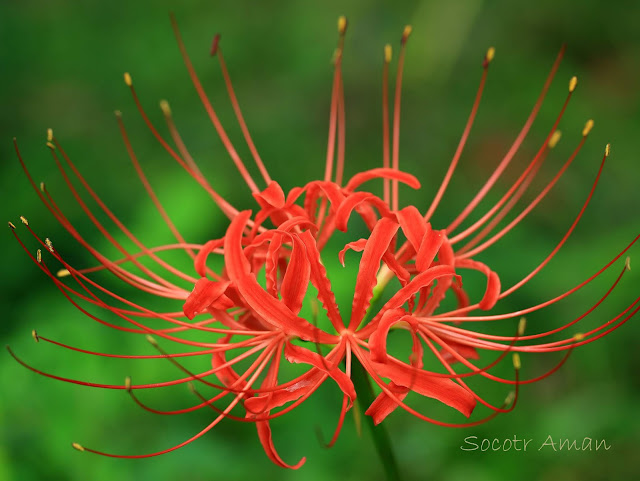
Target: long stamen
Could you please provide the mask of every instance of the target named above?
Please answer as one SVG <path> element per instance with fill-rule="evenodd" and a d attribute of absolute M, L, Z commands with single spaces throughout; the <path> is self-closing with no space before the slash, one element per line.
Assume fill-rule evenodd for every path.
<path fill-rule="evenodd" d="M 174 33 L 180 52 L 193 84 L 210 119 L 219 137 L 239 172 L 253 193 L 259 192 L 258 188 L 232 144 L 220 122 L 218 117 L 205 92 L 192 64 L 187 52 L 176 22 L 175 16 L 171 15 L 170 19 Z"/>
<path fill-rule="evenodd" d="M 387 44 L 384 49 L 384 59 L 382 85 L 382 125 L 383 133 L 382 137 L 383 141 L 383 168 L 390 168 L 390 158 L 389 117 L 389 66 L 392 56 L 392 49 L 391 45 Z M 390 179 L 383 179 L 383 198 L 386 204 L 390 205 Z"/>
<path fill-rule="evenodd" d="M 569 83 L 569 91 L 565 101 L 547 137 L 527 168 L 518 179 L 497 203 L 483 216 L 471 226 L 455 236 L 451 238 L 451 243 L 454 244 L 465 238 L 486 222 L 487 219 L 496 212 L 521 183 L 525 182 L 529 173 L 540 166 L 549 149 L 554 147 L 561 137 L 557 128 L 562 118 L 574 91 L 577 80 L 574 76 Z M 448 228 L 446 233 L 450 233 L 453 229 Z M 481 199 L 482 198 L 478 198 L 478 203 Z"/>
<path fill-rule="evenodd" d="M 582 139 L 572 154 L 559 171 L 540 193 L 517 217 L 499 232 L 479 246 L 457 257 L 462 259 L 471 257 L 484 250 L 495 243 L 519 223 L 530 212 L 535 208 L 557 182 L 571 164 L 583 146 L 590 131 L 593 125 L 593 121 L 589 119 L 583 130 Z M 606 153 L 602 160 L 606 159 Z"/>
<path fill-rule="evenodd" d="M 400 127 L 400 117 L 401 99 L 402 83 L 406 45 L 408 39 L 412 31 L 412 27 L 407 25 L 404 29 L 401 41 L 401 45 L 398 59 L 398 63 L 395 86 L 393 121 L 392 156 L 392 168 L 399 171 L 399 149 Z M 392 203 L 391 207 L 393 211 L 397 211 L 399 202 L 398 193 L 398 187 L 399 185 L 397 180 L 393 180 L 391 184 L 392 190 L 391 197 Z"/>
<path fill-rule="evenodd" d="M 212 56 L 216 56 L 219 62 L 226 86 L 233 108 L 247 144 L 250 150 L 256 164 L 266 184 L 270 183 L 271 179 L 265 166 L 259 154 L 251 137 L 235 94 L 222 52 L 219 42 L 220 36 L 216 35 L 214 38 L 211 53 Z"/>
<path fill-rule="evenodd" d="M 338 113 L 340 100 L 341 78 L 342 74 L 341 69 L 342 58 L 344 46 L 344 39 L 347 27 L 347 19 L 342 15 L 338 20 L 338 31 L 339 35 L 338 42 L 338 46 L 334 54 L 334 75 L 332 87 L 328 139 L 324 181 L 330 181 L 332 176 L 336 139 L 336 132 L 338 125 Z"/>
<path fill-rule="evenodd" d="M 484 185 L 468 205 L 450 225 L 447 229 L 448 232 L 455 230 L 460 224 L 484 197 L 489 191 L 507 167 L 519 149 L 522 143 L 526 137 L 537 115 L 560 64 L 565 52 L 565 46 L 563 45 L 555 61 L 544 85 L 540 95 L 524 125 L 507 153 L 496 169 Z"/>
<path fill-rule="evenodd" d="M 471 111 L 454 155 L 447 171 L 445 177 L 424 217 L 425 221 L 429 221 L 437 208 L 452 177 L 464 149 L 475 120 L 484 89 L 488 72 L 488 68 L 495 54 L 495 49 L 491 46 L 485 55 L 483 63 L 483 72 Z"/>

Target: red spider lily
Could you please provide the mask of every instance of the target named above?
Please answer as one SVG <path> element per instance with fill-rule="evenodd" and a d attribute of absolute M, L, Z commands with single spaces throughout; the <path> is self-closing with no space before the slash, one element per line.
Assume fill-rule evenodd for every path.
<path fill-rule="evenodd" d="M 540 192 L 507 226 L 491 236 L 494 227 L 513 210 L 536 176 L 546 156 L 559 139 L 558 126 L 576 87 L 575 77 L 570 80 L 567 98 L 536 155 L 499 201 L 472 225 L 460 231 L 461 225 L 495 185 L 529 132 L 562 59 L 564 49 L 560 52 L 529 117 L 507 154 L 467 207 L 447 228 L 436 230 L 430 223 L 456 168 L 475 119 L 494 51 L 490 48 L 484 59 L 482 76 L 472 110 L 446 176 L 429 208 L 399 207 L 398 183 L 420 188 L 417 178 L 399 170 L 400 102 L 405 49 L 411 30 L 408 26 L 402 35 L 391 122 L 388 91 L 391 47 L 385 47 L 383 73 L 383 166 L 359 173 L 344 183 L 345 115 L 341 67 L 346 20 L 340 19 L 331 102 L 328 145 L 324 178 L 290 190 L 287 194 L 269 175 L 247 130 L 216 35 L 211 52 L 218 60 L 238 122 L 266 187 L 260 190 L 229 139 L 194 70 L 173 20 L 178 44 L 189 74 L 217 133 L 258 204 L 255 212 L 239 211 L 217 193 L 202 174 L 181 139 L 166 101 L 161 105 L 175 149 L 166 141 L 145 113 L 129 74 L 124 75 L 138 110 L 151 131 L 170 156 L 206 190 L 230 222 L 224 237 L 201 244 L 188 243 L 171 221 L 142 170 L 120 116 L 118 120 L 125 145 L 141 181 L 177 242 L 150 249 L 128 230 L 95 193 L 50 130 L 47 145 L 74 198 L 103 235 L 123 254 L 121 259 L 111 260 L 83 239 L 43 185 L 37 188 L 16 146 L 20 162 L 40 199 L 69 233 L 97 259 L 99 267 L 80 269 L 71 266 L 47 238 L 43 242 L 22 217 L 29 232 L 64 268 L 55 275 L 48 267 L 39 250 L 34 257 L 11 225 L 13 233 L 28 254 L 71 303 L 92 319 L 122 332 L 144 334 L 160 353 L 152 356 L 108 354 L 88 351 L 34 334 L 34 339 L 90 355 L 135 359 L 166 358 L 183 373 L 177 379 L 147 384 L 133 384 L 129 378 L 121 385 L 102 384 L 58 377 L 27 365 L 10 351 L 22 365 L 42 375 L 86 386 L 126 390 L 140 407 L 159 414 L 180 414 L 207 407 L 218 413 L 212 422 L 193 437 L 173 447 L 149 454 L 119 455 L 100 452 L 74 443 L 76 449 L 115 457 L 142 458 L 173 451 L 204 435 L 224 418 L 255 423 L 261 444 L 272 461 L 282 467 L 299 468 L 305 459 L 292 466 L 281 460 L 272 441 L 269 421 L 290 411 L 306 400 L 330 377 L 344 394 L 338 424 L 330 445 L 336 440 L 346 414 L 357 398 L 351 378 L 354 355 L 381 392 L 366 412 L 378 424 L 399 407 L 426 421 L 451 427 L 475 425 L 514 408 L 520 384 L 538 381 L 558 370 L 574 348 L 605 336 L 637 313 L 640 296 L 614 318 L 587 332 L 569 335 L 558 341 L 537 341 L 572 327 L 599 306 L 620 282 L 624 268 L 609 290 L 580 316 L 548 332 L 526 336 L 522 319 L 514 336 L 497 336 L 465 328 L 477 322 L 516 319 L 566 298 L 606 271 L 638 240 L 639 236 L 590 278 L 550 300 L 512 313 L 470 316 L 475 310 L 488 310 L 531 280 L 555 255 L 574 230 L 591 199 L 610 149 L 608 145 L 594 182 L 578 215 L 555 248 L 536 268 L 508 289 L 503 289 L 498 274 L 474 258 L 509 232 L 545 197 L 579 153 L 594 123 L 589 120 L 572 155 Z M 336 254 L 344 266 L 347 250 L 362 252 L 349 317 L 341 315 L 322 257 Z M 181 309 L 161 313 L 110 291 L 90 275 L 104 269 L 131 286 L 152 295 L 180 301 Z M 449 423 L 427 417 L 404 402 L 411 392 L 437 400 L 470 417 L 478 401 L 492 412 L 486 418 L 464 423 Z M 135 393 L 141 389 L 153 389 L 188 383 L 200 401 L 184 408 L 162 412 L 143 403 Z M 557 352 L 566 352 L 557 366 L 533 379 L 519 379 L 520 352 Z M 515 386 L 504 402 L 497 407 L 477 394 L 464 379 L 475 376 Z M 69 171 L 122 233 L 138 248 L 131 253 L 102 225 L 71 181 Z M 367 237 L 350 241 L 338 253 L 323 250 L 336 231 L 347 232 L 354 211 L 370 232 Z M 407 363 L 391 354 L 386 344 L 390 330 L 408 330 L 412 341 Z M 462 284 L 466 271 L 475 270 L 487 277 L 485 293 L 473 304 Z M 192 258 L 196 276 L 185 273 L 159 256 L 160 251 L 181 250 Z M 300 315 L 306 297 L 319 300 L 327 320 L 325 327 Z M 512 352 L 515 377 L 507 380 L 489 372 Z M 102 308 L 124 321 L 122 326 L 111 323 L 85 309 L 86 305 Z M 204 358 L 207 368 L 193 373 L 178 360 L 183 357 Z M 307 371 L 284 381 L 283 362 L 304 365 Z M 376 178 L 383 181 L 383 198 L 360 188 Z M 500 351 L 498 358 L 482 366 L 473 362 L 483 357 L 477 350 Z M 438 312 L 447 294 L 455 296 L 458 306 L 454 311 Z M 391 280 L 401 286 L 378 308 L 377 303 Z M 438 360 L 445 372 L 430 371 L 424 368 L 427 356 Z M 169 353 L 160 346 L 166 342 L 184 345 L 186 352 Z M 224 267 L 218 271 L 209 259 L 221 255 Z M 196 383 L 217 393 L 208 397 L 195 388 Z M 163 275 L 143 264 L 142 257 L 153 262 Z"/>

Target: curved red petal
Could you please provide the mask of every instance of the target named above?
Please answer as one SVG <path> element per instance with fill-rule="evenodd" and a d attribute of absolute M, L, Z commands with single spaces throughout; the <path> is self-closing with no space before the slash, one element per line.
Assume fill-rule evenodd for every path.
<path fill-rule="evenodd" d="M 416 177 L 408 173 L 389 168 L 375 168 L 355 174 L 349 181 L 345 187 L 345 190 L 352 191 L 362 184 L 370 180 L 380 178 L 396 180 L 408 185 L 414 189 L 419 189 L 421 185 Z"/>

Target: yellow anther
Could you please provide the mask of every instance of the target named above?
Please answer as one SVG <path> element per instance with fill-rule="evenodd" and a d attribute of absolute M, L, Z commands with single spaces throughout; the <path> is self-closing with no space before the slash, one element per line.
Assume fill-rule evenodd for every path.
<path fill-rule="evenodd" d="M 386 63 L 390 63 L 392 58 L 392 48 L 390 44 L 386 44 L 384 48 L 384 59 Z"/>
<path fill-rule="evenodd" d="M 504 404 L 507 405 L 508 405 L 512 404 L 515 398 L 515 393 L 516 392 L 512 391 L 506 396 Z"/>
<path fill-rule="evenodd" d="M 46 188 L 45 189 L 45 184 L 44 182 L 40 182 L 40 190 L 43 192 L 45 192 Z"/>
<path fill-rule="evenodd" d="M 36 255 L 36 259 L 39 264 L 42 262 L 42 253 L 40 249 L 37 249 Z"/>
<path fill-rule="evenodd" d="M 337 23 L 338 27 L 338 31 L 340 35 L 344 35 L 346 31 L 347 25 L 347 20 L 345 16 L 340 16 Z"/>
<path fill-rule="evenodd" d="M 608 144 L 606 144 L 605 151 L 605 155 L 607 158 L 610 154 L 610 152 L 611 148 L 609 142 Z"/>
<path fill-rule="evenodd" d="M 412 32 L 412 26 L 410 25 L 406 25 L 403 31 L 402 39 L 402 43 L 405 43 L 411 34 Z"/>
<path fill-rule="evenodd" d="M 522 317 L 519 322 L 518 329 L 518 335 L 519 337 L 523 335 L 525 331 L 526 327 L 526 318 Z"/>
<path fill-rule="evenodd" d="M 52 243 L 50 239 L 48 238 L 46 238 L 45 241 L 46 246 L 48 247 L 49 251 L 53 253 L 54 251 Z"/>
<path fill-rule="evenodd" d="M 65 277 L 70 275 L 70 274 L 69 270 L 65 268 L 66 269 L 61 269 L 57 271 L 56 276 L 59 278 Z"/>
<path fill-rule="evenodd" d="M 552 136 L 549 141 L 548 146 L 551 149 L 555 147 L 558 143 L 560 140 L 562 135 L 561 131 L 557 130 L 552 134 Z"/>
<path fill-rule="evenodd" d="M 125 379 L 125 388 L 128 392 L 131 388 L 131 380 L 130 376 L 127 376 Z"/>
<path fill-rule="evenodd" d="M 122 117 L 122 112 L 119 110 L 115 110 L 114 112 L 115 116 L 119 118 Z"/>
<path fill-rule="evenodd" d="M 153 346 L 157 346 L 157 342 L 154 337 L 153 337 L 150 335 L 146 335 L 146 337 L 147 341 L 153 345 Z"/>
<path fill-rule="evenodd" d="M 576 76 L 574 76 L 570 79 L 569 86 L 569 92 L 573 92 L 575 90 L 578 81 Z"/>
<path fill-rule="evenodd" d="M 132 86 L 132 80 L 131 75 L 127 72 L 125 72 L 124 75 L 124 80 L 126 85 L 130 87 Z"/>
<path fill-rule="evenodd" d="M 38 343 L 39 341 L 39 337 L 36 330 L 34 328 L 31 333 L 34 340 L 34 341 Z"/>
<path fill-rule="evenodd" d="M 160 107 L 162 111 L 165 116 L 171 116 L 171 109 L 169 104 L 168 101 L 164 100 L 161 100 L 160 103 Z"/>
<path fill-rule="evenodd" d="M 573 336 L 573 340 L 577 342 L 581 341 L 585 338 L 585 334 L 581 333 L 578 333 Z"/>
<path fill-rule="evenodd" d="M 582 134 L 582 135 L 586 137 L 590 132 L 593 127 L 594 123 L 595 122 L 591 119 L 589 119 L 586 123 L 583 129 Z"/>
<path fill-rule="evenodd" d="M 81 445 L 79 444 L 74 442 L 73 444 L 72 442 L 72 447 L 77 450 L 83 452 L 85 451 L 85 448 Z"/>
<path fill-rule="evenodd" d="M 630 256 L 627 256 L 625 262 L 625 266 L 628 271 L 632 270 L 631 269 L 630 260 Z"/>
<path fill-rule="evenodd" d="M 8 224 L 10 228 L 15 230 L 16 228 L 16 227 L 13 223 L 9 221 Z"/>
<path fill-rule="evenodd" d="M 29 223 L 27 219 L 23 216 L 20 216 L 20 219 L 23 224 L 27 226 L 29 225 Z"/>
<path fill-rule="evenodd" d="M 55 150 L 55 145 L 51 142 L 46 142 L 46 146 L 52 150 Z"/>
<path fill-rule="evenodd" d="M 521 366 L 521 362 L 520 357 L 518 353 L 514 353 L 513 356 L 513 363 L 514 367 L 516 370 L 520 370 Z"/>
<path fill-rule="evenodd" d="M 493 47 L 489 47 L 486 54 L 486 59 L 487 63 L 490 63 L 493 59 L 495 55 L 495 48 Z"/>
<path fill-rule="evenodd" d="M 53 140 L 53 132 L 51 128 L 48 128 L 47 131 L 47 141 L 50 142 Z"/>

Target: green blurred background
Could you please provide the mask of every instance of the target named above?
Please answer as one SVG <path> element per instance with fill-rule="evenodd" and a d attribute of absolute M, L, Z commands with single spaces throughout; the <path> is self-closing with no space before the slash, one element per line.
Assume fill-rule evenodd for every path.
<path fill-rule="evenodd" d="M 639 231 L 640 127 L 640 3 L 635 1 L 527 2 L 498 1 L 316 2 L 110 2 L 4 1 L 0 6 L 0 138 L 2 217 L 19 225 L 20 214 L 78 265 L 94 265 L 39 203 L 15 159 L 10 140 L 16 135 L 35 181 L 43 181 L 88 241 L 116 256 L 71 198 L 44 144 L 46 128 L 51 127 L 91 184 L 134 233 L 151 246 L 172 241 L 130 166 L 112 112 L 121 109 L 137 153 L 164 205 L 187 238 L 198 243 L 220 235 L 226 225 L 222 216 L 162 150 L 143 125 L 121 77 L 130 71 L 144 105 L 158 126 L 163 123 L 156 101 L 167 98 L 186 142 L 216 189 L 241 208 L 253 202 L 222 148 L 190 84 L 171 33 L 167 11 L 174 10 L 197 71 L 241 155 L 249 159 L 216 63 L 208 55 L 211 36 L 220 31 L 228 67 L 253 137 L 271 173 L 286 189 L 322 176 L 337 16 L 344 13 L 350 20 L 344 64 L 347 117 L 347 175 L 381 164 L 380 77 L 383 44 L 396 45 L 406 22 L 415 28 L 408 48 L 402 110 L 401 167 L 421 179 L 424 188 L 416 194 L 403 189 L 401 201 L 426 207 L 444 174 L 473 101 L 486 48 L 493 45 L 497 52 L 474 130 L 454 181 L 433 223 L 445 226 L 475 193 L 504 154 L 526 118 L 563 41 L 568 44 L 567 54 L 531 134 L 493 198 L 532 156 L 558 112 L 571 75 L 578 75 L 579 86 L 561 126 L 565 136 L 542 170 L 538 190 L 577 144 L 585 120 L 594 117 L 596 125 L 579 158 L 544 202 L 513 233 L 478 258 L 495 268 L 506 287 L 518 281 L 552 250 L 579 209 L 595 175 L 606 142 L 612 142 L 612 154 L 598 190 L 580 226 L 554 261 L 533 281 L 498 306 L 496 313 L 523 308 L 554 296 L 590 275 L 630 242 Z M 179 443 L 209 423 L 210 412 L 163 418 L 140 410 L 124 392 L 95 390 L 54 381 L 26 371 L 7 354 L 0 358 L 0 480 L 90 480 L 331 479 L 382 479 L 370 438 L 358 438 L 351 415 L 335 448 L 323 450 L 314 432 L 319 425 L 327 436 L 335 425 L 340 399 L 331 385 L 289 415 L 272 423 L 279 452 L 289 463 L 307 455 L 307 464 L 298 472 L 277 469 L 264 455 L 251 425 L 224 422 L 200 440 L 170 455 L 139 461 L 103 458 L 71 450 L 71 441 L 122 453 L 141 453 Z M 636 479 L 640 474 L 638 323 L 636 319 L 602 340 L 578 350 L 560 372 L 542 382 L 524 386 L 517 410 L 481 426 L 462 430 L 443 430 L 398 411 L 386 421 L 406 479 L 473 480 L 513 479 L 534 480 Z M 0 237 L 3 272 L 1 277 L 2 337 L 26 361 L 58 375 L 119 384 L 127 374 L 143 381 L 177 377 L 172 365 L 157 360 L 139 364 L 90 358 L 31 340 L 30 330 L 70 344 L 117 353 L 154 353 L 142 337 L 120 335 L 90 320 L 74 309 L 30 261 L 8 231 Z M 526 452 L 465 452 L 460 449 L 465 436 L 484 438 L 526 438 L 539 447 L 547 437 L 607 439 L 610 451 L 561 453 L 533 448 Z M 529 333 L 551 329 L 584 312 L 608 287 L 624 264 L 620 263 L 571 299 L 529 317 Z M 589 330 L 619 313 L 638 293 L 638 273 L 632 270 L 611 297 L 576 330 Z M 185 388 L 146 396 L 148 403 L 168 409 L 194 402 Z M 523 356 L 523 374 L 530 378 L 553 366 L 559 356 Z M 477 386 L 490 402 L 501 403 L 507 388 L 487 382 Z M 344 304 L 352 293 L 346 282 L 336 281 Z M 458 421 L 455 413 L 427 404 L 450 421 Z"/>

